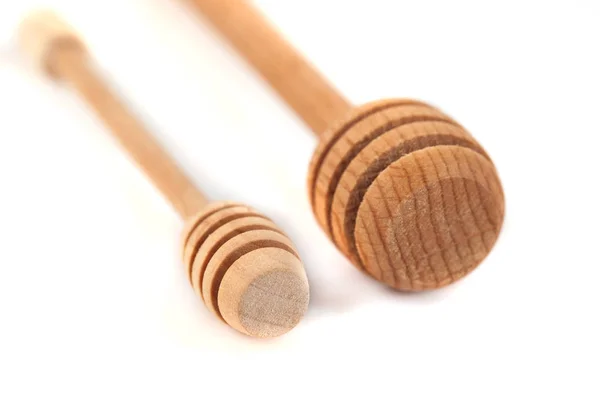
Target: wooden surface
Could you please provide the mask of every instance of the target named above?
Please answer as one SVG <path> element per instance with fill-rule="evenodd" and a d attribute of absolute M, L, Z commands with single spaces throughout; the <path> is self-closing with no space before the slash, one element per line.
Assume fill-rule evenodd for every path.
<path fill-rule="evenodd" d="M 491 250 L 500 232 L 504 215 L 504 196 L 494 165 L 479 144 L 458 124 L 435 108 L 415 100 L 386 100 L 360 107 L 350 112 L 346 102 L 269 24 L 249 3 L 243 0 L 187 0 L 209 20 L 322 139 L 312 160 L 308 183 L 312 207 L 319 223 L 340 250 L 361 269 L 378 280 L 400 290 L 417 291 L 443 287 L 461 278 L 474 269 Z"/>
<path fill-rule="evenodd" d="M 190 282 L 210 310 L 225 322 L 242 333 L 257 337 L 270 337 L 282 335 L 297 325 L 307 309 L 309 298 L 308 282 L 300 259 L 290 240 L 268 219 L 249 207 L 233 203 L 216 203 L 208 205 L 204 197 L 153 137 L 107 87 L 104 81 L 94 70 L 84 46 L 71 29 L 52 13 L 32 14 L 22 25 L 21 34 L 24 50 L 53 77 L 71 85 L 94 110 L 129 154 L 169 201 L 187 223 L 183 241 L 185 262 Z"/>

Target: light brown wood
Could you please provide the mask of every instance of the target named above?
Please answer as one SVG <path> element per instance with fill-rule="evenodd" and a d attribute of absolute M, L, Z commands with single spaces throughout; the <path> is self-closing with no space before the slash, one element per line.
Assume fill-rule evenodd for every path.
<path fill-rule="evenodd" d="M 94 70 L 85 47 L 71 28 L 52 13 L 42 12 L 29 16 L 21 25 L 21 42 L 24 49 L 43 71 L 53 78 L 71 85 L 92 108 L 138 165 L 161 191 L 186 222 L 183 238 L 183 256 L 188 278 L 209 309 L 222 320 L 242 333 L 256 337 L 273 337 L 286 333 L 297 325 L 306 311 L 309 299 L 309 289 L 306 275 L 299 257 L 291 242 L 274 223 L 252 208 L 237 203 L 223 202 L 208 204 L 204 197 L 153 137 L 108 88 L 98 72 Z"/>
<path fill-rule="evenodd" d="M 314 132 L 321 135 L 329 125 L 331 121 L 343 117 L 351 108 L 350 104 L 313 68 L 303 59 L 301 55 L 280 36 L 273 31 L 262 16 L 251 5 L 244 1 L 216 0 L 182 0 L 206 16 L 250 62 L 277 92 Z"/>
<path fill-rule="evenodd" d="M 239 331 L 257 337 L 271 337 L 285 333 L 297 324 L 307 310 L 309 299 L 309 289 L 307 279 L 298 254 L 290 240 L 272 221 L 252 208 L 238 203 L 222 202 L 212 204 L 200 212 L 188 222 L 183 239 L 183 258 L 192 287 L 214 314 Z M 269 256 L 274 248 L 290 253 L 286 267 Z M 279 277 L 286 276 L 290 283 L 282 284 L 280 279 L 270 279 L 269 276 Z M 243 323 L 243 315 L 251 316 L 253 323 Z M 262 289 L 263 296 L 252 295 Z"/>
<path fill-rule="evenodd" d="M 249 2 L 242 0 L 184 0 L 195 8 L 217 29 L 307 123 L 321 139 L 311 162 L 308 184 L 310 200 L 319 223 L 339 249 L 359 268 L 381 282 L 400 290 L 417 291 L 442 287 L 456 281 L 474 269 L 491 250 L 500 232 L 504 216 L 504 196 L 497 172 L 489 156 L 465 129 L 438 109 L 419 101 L 408 99 L 383 100 L 352 109 L 330 84 L 281 37 Z"/>
<path fill-rule="evenodd" d="M 195 187 L 191 181 L 165 152 L 160 145 L 136 118 L 109 89 L 90 61 L 85 47 L 81 41 L 73 32 L 70 27 L 48 12 L 43 12 L 26 19 L 20 28 L 23 47 L 36 62 L 40 66 L 54 78 L 69 83 L 85 100 L 108 127 L 113 135 L 184 219 L 193 215 L 207 203 L 204 197 Z"/>
<path fill-rule="evenodd" d="M 296 325 L 306 309 L 308 299 L 304 293 L 305 281 L 300 278 L 302 273 L 302 265 L 297 256 L 287 249 L 271 247 L 249 252 L 237 259 L 223 276 L 218 295 L 218 306 L 223 317 L 231 326 L 250 335 L 267 337 L 280 335 Z M 257 264 L 259 268 L 248 268 Z M 284 320 L 281 316 L 288 316 Z"/>

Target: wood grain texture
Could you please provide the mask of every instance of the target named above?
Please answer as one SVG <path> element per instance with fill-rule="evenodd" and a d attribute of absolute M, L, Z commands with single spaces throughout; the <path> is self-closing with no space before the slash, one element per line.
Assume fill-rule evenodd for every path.
<path fill-rule="evenodd" d="M 443 287 L 464 276 L 478 265 L 491 249 L 500 231 L 504 213 L 504 197 L 495 168 L 486 153 L 466 130 L 438 110 L 424 104 L 405 100 L 387 100 L 360 107 L 328 133 L 313 157 L 309 179 L 310 199 L 320 224 L 341 251 L 360 268 L 375 278 L 397 289 L 415 291 Z"/>
<path fill-rule="evenodd" d="M 100 117 L 123 147 L 187 222 L 183 237 L 183 257 L 187 275 L 194 289 L 212 312 L 225 322 L 242 333 L 256 337 L 274 337 L 287 332 L 298 324 L 307 309 L 309 298 L 308 282 L 302 263 L 292 243 L 273 222 L 252 208 L 237 203 L 223 202 L 210 204 L 153 137 L 108 88 L 90 61 L 85 47 L 69 26 L 52 13 L 44 12 L 32 15 L 23 22 L 21 33 L 24 49 L 51 77 L 70 84 Z"/>
<path fill-rule="evenodd" d="M 308 303 L 308 294 L 306 281 L 301 263 L 295 254 L 286 249 L 272 247 L 268 247 L 246 253 L 233 263 L 223 277 L 218 294 L 218 305 L 221 315 L 231 326 L 252 336 L 267 337 L 278 336 L 288 331 L 297 324 L 306 311 Z M 261 266 L 258 268 L 249 267 L 255 265 Z"/>
<path fill-rule="evenodd" d="M 321 139 L 311 163 L 308 182 L 310 200 L 318 222 L 336 245 L 356 266 L 376 279 L 398 290 L 417 291 L 442 287 L 459 279 L 474 269 L 491 250 L 500 232 L 504 215 L 504 196 L 496 170 L 489 156 L 465 129 L 438 109 L 417 100 L 405 99 L 382 100 L 352 109 L 343 99 L 269 24 L 246 0 L 186 0 L 192 3 L 312 128 Z"/>
<path fill-rule="evenodd" d="M 308 307 L 309 297 L 308 281 L 297 252 L 288 237 L 270 220 L 251 208 L 238 203 L 224 202 L 214 204 L 204 210 L 189 222 L 185 233 L 183 250 L 184 260 L 192 286 L 208 307 L 214 314 L 239 331 L 257 337 L 271 337 L 280 335 L 292 329 L 301 319 Z"/>

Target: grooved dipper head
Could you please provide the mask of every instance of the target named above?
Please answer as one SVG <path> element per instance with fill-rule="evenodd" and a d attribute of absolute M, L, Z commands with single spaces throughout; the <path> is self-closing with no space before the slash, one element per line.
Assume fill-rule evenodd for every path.
<path fill-rule="evenodd" d="M 378 280 L 400 290 L 417 291 L 442 287 L 461 278 L 473 270 L 491 250 L 500 232 L 504 214 L 504 195 L 495 167 L 483 149 L 464 128 L 438 110 L 426 104 L 411 100 L 385 100 L 360 107 L 329 131 L 319 146 L 312 160 L 309 178 L 309 193 L 314 212 L 320 224 L 339 249 L 360 268 Z"/>
<path fill-rule="evenodd" d="M 304 268 L 292 243 L 273 222 L 249 207 L 234 203 L 218 203 L 207 208 L 190 221 L 184 236 L 184 261 L 190 281 L 194 289 L 212 312 L 232 327 L 245 334 L 257 337 L 274 337 L 286 333 L 298 324 L 306 311 L 309 299 L 309 290 Z"/>

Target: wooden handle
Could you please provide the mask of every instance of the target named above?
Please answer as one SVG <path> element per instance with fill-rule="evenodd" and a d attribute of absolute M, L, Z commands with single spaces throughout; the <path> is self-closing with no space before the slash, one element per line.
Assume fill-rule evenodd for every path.
<path fill-rule="evenodd" d="M 205 16 L 232 44 L 278 93 L 318 136 L 323 135 L 332 122 L 342 118 L 352 107 L 293 47 L 289 45 L 255 8 L 243 0 L 186 0 Z"/>
<path fill-rule="evenodd" d="M 32 15 L 22 24 L 21 35 L 22 46 L 44 71 L 54 78 L 69 82 L 95 111 L 101 119 L 110 129 L 114 136 L 184 219 L 191 217 L 207 204 L 204 197 L 153 137 L 108 88 L 106 84 L 90 63 L 88 55 L 84 45 L 71 28 L 52 13 L 44 12 Z"/>

